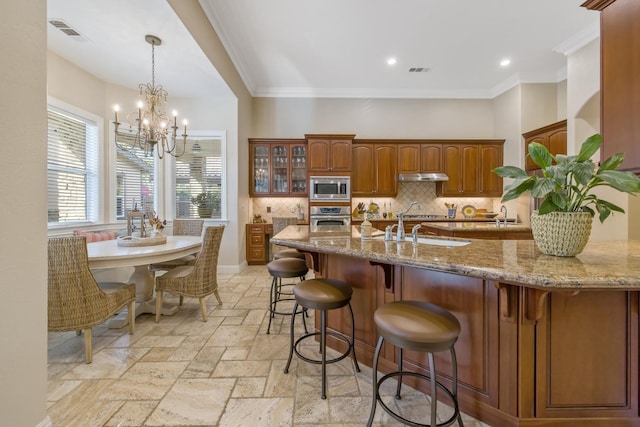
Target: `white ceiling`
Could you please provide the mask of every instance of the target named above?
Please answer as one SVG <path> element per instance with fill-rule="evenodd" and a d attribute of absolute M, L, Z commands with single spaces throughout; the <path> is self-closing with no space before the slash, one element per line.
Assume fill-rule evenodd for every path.
<path fill-rule="evenodd" d="M 566 53 L 597 37 L 599 14 L 578 6 L 585 0 L 210 0 L 199 1 L 228 51 L 250 92 L 255 96 L 377 97 L 418 98 L 491 98 L 518 83 L 561 81 L 566 73 Z M 82 42 L 75 41 L 48 25 L 48 45 L 51 50 L 104 80 L 132 88 L 151 79 L 151 46 L 144 41 L 144 34 L 155 34 L 165 41 L 156 51 L 156 81 L 169 91 L 169 95 L 190 97 L 227 96 L 230 92 L 169 5 L 164 0 L 48 0 L 48 17 L 63 19 L 87 39 Z M 409 73 L 409 67 L 429 67 L 427 73 Z M 508 57 L 512 62 L 508 68 L 500 68 L 499 61 Z M 385 63 L 391 55 L 399 61 L 392 68 Z"/>

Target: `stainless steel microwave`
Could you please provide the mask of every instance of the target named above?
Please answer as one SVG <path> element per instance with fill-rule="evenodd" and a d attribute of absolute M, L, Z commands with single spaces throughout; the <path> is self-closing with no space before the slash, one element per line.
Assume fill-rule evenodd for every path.
<path fill-rule="evenodd" d="M 347 202 L 351 200 L 350 180 L 350 176 L 311 176 L 309 180 L 309 197 L 310 201 L 345 201 Z"/>

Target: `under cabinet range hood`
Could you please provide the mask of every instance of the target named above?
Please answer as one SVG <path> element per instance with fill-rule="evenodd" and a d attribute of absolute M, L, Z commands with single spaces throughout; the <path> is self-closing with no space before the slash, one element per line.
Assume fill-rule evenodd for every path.
<path fill-rule="evenodd" d="M 399 174 L 398 179 L 400 181 L 418 182 L 419 181 L 448 181 L 449 179 L 447 175 L 443 173 L 415 173 L 411 174 Z"/>

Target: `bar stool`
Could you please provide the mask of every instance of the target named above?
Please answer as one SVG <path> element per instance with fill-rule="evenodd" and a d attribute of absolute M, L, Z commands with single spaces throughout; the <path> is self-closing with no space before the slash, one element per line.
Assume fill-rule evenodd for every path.
<path fill-rule="evenodd" d="M 303 279 L 308 272 L 308 268 L 305 260 L 297 258 L 283 258 L 281 259 L 272 261 L 267 266 L 269 272 L 272 277 L 272 281 L 270 293 L 269 318 L 268 328 L 266 333 L 270 335 L 270 328 L 272 320 L 276 314 L 283 315 L 291 315 L 293 319 L 296 314 L 306 311 L 306 309 L 298 311 L 277 311 L 277 303 L 284 301 L 294 301 L 293 292 L 282 292 L 282 286 L 293 286 L 296 284 L 282 284 L 282 278 L 299 278 Z M 307 332 L 306 322 L 303 315 L 303 321 L 305 332 Z"/>
<path fill-rule="evenodd" d="M 274 253 L 273 258 L 275 260 L 281 259 L 284 258 L 294 258 L 305 259 L 305 257 L 304 253 L 298 251 L 297 249 L 290 248 L 288 249 L 283 249 L 279 251 Z"/>
<path fill-rule="evenodd" d="M 372 406 L 367 426 L 371 426 L 375 414 L 377 401 L 387 413 L 400 422 L 414 426 L 438 427 L 449 426 L 457 420 L 459 426 L 463 426 L 457 399 L 457 364 L 454 345 L 458 338 L 461 328 L 457 319 L 449 312 L 433 304 L 417 301 L 398 301 L 385 304 L 377 309 L 374 315 L 374 320 L 380 336 L 375 351 L 372 370 L 373 374 L 373 397 Z M 412 376 L 430 381 L 431 387 L 431 415 L 430 424 L 421 424 L 407 419 L 394 412 L 384 403 L 379 394 L 379 390 L 383 382 L 392 377 L 398 377 L 396 399 L 400 399 L 400 394 L 403 376 Z M 387 374 L 377 380 L 378 357 L 385 339 L 399 348 L 398 371 Z M 430 376 L 402 370 L 403 349 L 427 352 L 430 369 Z M 452 389 L 448 390 L 444 385 L 437 380 L 433 353 L 450 350 L 452 367 Z M 437 424 L 437 390 L 439 386 L 452 400 L 454 407 L 454 414 L 443 423 Z"/>
<path fill-rule="evenodd" d="M 353 292 L 352 288 L 344 282 L 336 279 L 310 279 L 298 283 L 293 289 L 296 302 L 293 309 L 294 314 L 299 305 L 307 309 L 319 310 L 321 314 L 320 332 L 306 333 L 294 341 L 294 318 L 291 322 L 290 351 L 288 360 L 284 370 L 284 374 L 288 373 L 294 352 L 301 360 L 315 364 L 322 364 L 322 390 L 321 395 L 322 399 L 326 399 L 326 364 L 338 362 L 352 353 L 355 370 L 360 372 L 355 352 L 354 341 L 355 329 L 353 312 L 350 302 Z M 327 311 L 344 307 L 348 305 L 351 317 L 351 338 L 336 332 L 326 332 Z M 321 360 L 311 359 L 301 354 L 297 348 L 302 340 L 320 335 L 320 346 Z M 348 346 L 347 350 L 336 358 L 326 359 L 326 335 L 330 335 L 345 342 Z"/>

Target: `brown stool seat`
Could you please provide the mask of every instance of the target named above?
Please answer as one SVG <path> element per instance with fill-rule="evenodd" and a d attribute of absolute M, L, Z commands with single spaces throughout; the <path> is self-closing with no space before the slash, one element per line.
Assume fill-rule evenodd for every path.
<path fill-rule="evenodd" d="M 378 332 L 386 340 L 399 347 L 411 350 L 426 352 L 437 352 L 447 350 L 456 342 L 461 330 L 460 323 L 451 313 L 433 304 L 416 301 L 399 301 L 386 304 L 376 310 L 374 317 Z"/>
<path fill-rule="evenodd" d="M 292 290 L 298 303 L 298 304 L 310 309 L 323 310 L 329 310 L 343 307 L 349 303 L 353 293 L 352 287 L 341 281 L 333 279 L 310 279 L 301 282 Z"/>
<path fill-rule="evenodd" d="M 283 278 L 289 278 L 302 277 L 306 275 L 308 271 L 308 268 L 304 260 L 297 258 L 283 258 L 270 262 L 267 266 L 269 272 L 272 277 Z"/>
<path fill-rule="evenodd" d="M 294 258 L 305 259 L 305 254 L 301 252 L 300 252 L 296 249 L 284 249 L 277 252 L 273 255 L 273 259 L 276 260 L 284 258 Z"/>

